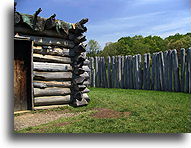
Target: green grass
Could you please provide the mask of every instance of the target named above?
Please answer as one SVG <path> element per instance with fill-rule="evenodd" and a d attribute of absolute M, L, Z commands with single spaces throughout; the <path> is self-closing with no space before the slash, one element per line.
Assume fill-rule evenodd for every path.
<path fill-rule="evenodd" d="M 84 112 L 76 117 L 62 118 L 58 120 L 42 125 L 34 127 L 30 127 L 16 132 L 23 133 L 186 133 L 191 132 L 190 108 L 191 94 L 181 93 L 167 92 L 155 91 L 135 90 L 117 89 L 95 88 L 90 88 L 91 92 L 89 94 L 91 101 L 88 106 L 78 108 L 66 107 L 61 109 L 67 109 L 71 112 Z M 101 119 L 90 116 L 95 113 L 94 108 L 106 108 L 114 110 L 120 112 L 129 112 L 131 113 L 129 117 L 122 116 L 118 118 L 101 118 Z"/>

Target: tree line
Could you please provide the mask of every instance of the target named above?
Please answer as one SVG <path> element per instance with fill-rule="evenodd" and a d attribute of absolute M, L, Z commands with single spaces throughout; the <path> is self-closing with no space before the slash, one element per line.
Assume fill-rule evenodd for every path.
<path fill-rule="evenodd" d="M 121 55 L 133 55 L 140 54 L 151 53 L 151 54 L 159 51 L 163 51 L 175 49 L 177 50 L 179 55 L 179 52 L 182 47 L 183 48 L 188 49 L 191 45 L 191 33 L 183 34 L 181 34 L 177 33 L 177 34 L 169 36 L 165 38 L 164 39 L 159 36 L 151 36 L 144 37 L 141 35 L 136 35 L 132 37 L 129 36 L 120 38 L 117 42 L 107 42 L 103 50 L 101 50 L 101 48 L 98 42 L 94 40 L 89 40 L 89 41 L 86 48 L 87 48 L 87 56 L 95 57 L 96 56 L 104 56 L 102 57 Z"/>

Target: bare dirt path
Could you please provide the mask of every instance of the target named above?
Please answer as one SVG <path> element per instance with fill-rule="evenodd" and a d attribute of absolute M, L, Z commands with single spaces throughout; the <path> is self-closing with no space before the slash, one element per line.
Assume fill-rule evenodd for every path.
<path fill-rule="evenodd" d="M 35 126 L 47 123 L 58 119 L 63 117 L 68 118 L 66 117 L 71 117 L 79 115 L 81 113 L 68 113 L 65 111 L 44 111 L 46 112 L 34 113 L 26 113 L 22 115 L 16 116 L 14 118 L 14 130 L 21 130 L 21 129 L 33 126 Z"/>

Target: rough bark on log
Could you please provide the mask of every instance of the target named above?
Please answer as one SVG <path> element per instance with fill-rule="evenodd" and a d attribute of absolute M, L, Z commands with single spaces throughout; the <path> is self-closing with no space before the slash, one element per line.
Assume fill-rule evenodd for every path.
<path fill-rule="evenodd" d="M 34 45 L 36 46 L 40 45 L 39 46 L 47 45 L 45 46 L 58 46 L 68 48 L 73 48 L 75 45 L 73 41 L 71 41 L 61 38 L 57 38 L 45 37 L 29 36 L 32 41 L 34 41 Z M 28 38 L 28 35 L 24 35 L 22 36 L 27 36 Z M 49 31 L 51 32 L 50 29 Z"/>
<path fill-rule="evenodd" d="M 50 55 L 35 54 L 33 54 L 33 61 L 38 62 L 43 62 L 58 63 L 71 64 L 72 62 L 71 63 L 71 58 L 67 57 L 54 56 Z"/>
<path fill-rule="evenodd" d="M 183 47 L 181 50 L 180 57 L 181 71 L 181 91 L 184 92 L 185 90 L 185 50 Z"/>
<path fill-rule="evenodd" d="M 69 64 L 64 64 L 50 63 L 37 62 L 33 62 L 34 64 L 34 70 L 37 71 L 55 72 L 57 71 L 64 72 L 72 71 L 72 66 Z"/>
<path fill-rule="evenodd" d="M 34 79 L 37 80 L 71 80 L 72 78 L 72 73 L 70 72 L 38 72 L 34 71 L 33 75 L 34 73 Z"/>
<path fill-rule="evenodd" d="M 34 80 L 33 82 L 33 86 L 36 88 L 40 88 L 53 87 L 58 87 L 67 88 L 71 87 L 71 81 L 38 81 Z"/>
<path fill-rule="evenodd" d="M 71 102 L 71 96 L 69 95 L 65 96 L 52 96 L 40 97 L 36 97 L 34 98 L 34 102 L 35 106 L 44 105 L 54 105 L 63 104 L 67 104 Z"/>
<path fill-rule="evenodd" d="M 91 91 L 87 88 L 86 88 L 82 91 L 80 92 L 83 93 L 87 93 Z"/>
<path fill-rule="evenodd" d="M 56 96 L 59 95 L 57 96 L 67 95 L 71 94 L 71 92 L 70 88 L 65 88 L 55 87 L 52 87 L 43 89 L 38 88 L 34 88 L 34 95 L 35 97 L 44 96 Z"/>
<path fill-rule="evenodd" d="M 71 57 L 75 55 L 75 54 L 73 51 L 72 53 L 70 49 L 63 48 L 59 48 L 52 46 L 45 46 L 47 47 L 43 46 L 33 46 L 33 53 L 36 53 L 44 55 L 48 55 L 59 56 L 68 57 L 72 56 Z"/>

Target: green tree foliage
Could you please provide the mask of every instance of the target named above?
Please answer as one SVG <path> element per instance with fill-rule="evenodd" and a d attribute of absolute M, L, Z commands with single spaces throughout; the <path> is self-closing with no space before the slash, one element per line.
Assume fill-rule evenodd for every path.
<path fill-rule="evenodd" d="M 99 53 L 100 47 L 99 43 L 97 41 L 93 40 L 89 40 L 89 41 L 86 48 L 87 52 L 87 56 L 92 56 L 92 57 Z"/>
<path fill-rule="evenodd" d="M 188 33 L 184 35 L 178 34 L 176 34 L 172 36 L 170 36 L 164 39 L 158 36 L 150 36 L 144 37 L 140 35 L 137 35 L 133 37 L 123 37 L 121 38 L 116 42 L 108 44 L 104 47 L 105 48 L 96 55 L 101 56 L 105 56 L 126 55 L 131 55 L 148 53 L 152 53 L 160 51 L 164 51 L 172 49 L 177 49 L 178 51 L 178 53 L 181 48 L 189 49 L 187 48 L 191 47 L 191 33 Z"/>

